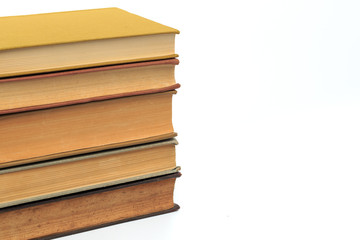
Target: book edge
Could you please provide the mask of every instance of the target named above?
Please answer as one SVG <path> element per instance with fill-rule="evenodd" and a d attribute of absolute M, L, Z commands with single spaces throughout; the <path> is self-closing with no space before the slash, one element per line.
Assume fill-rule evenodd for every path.
<path fill-rule="evenodd" d="M 181 177 L 180 168 L 179 166 L 173 170 L 175 172 L 162 175 L 156 176 L 149 178 L 142 179 L 134 181 L 100 188 L 83 191 L 55 197 L 21 204 L 0 208 L 0 213 L 26 208 L 59 201 L 90 195 L 114 190 L 124 188 L 130 187 L 142 184 L 160 181 L 173 178 L 177 178 Z"/>
<path fill-rule="evenodd" d="M 0 73 L 0 78 L 7 78 L 21 76 L 25 75 L 40 74 L 55 72 L 62 71 L 66 71 L 79 69 L 97 67 L 113 65 L 131 63 L 143 62 L 159 60 L 163 60 L 175 58 L 180 56 L 177 54 L 169 54 L 171 55 L 152 56 L 154 57 L 139 58 L 123 60 L 109 61 L 106 62 L 92 63 L 80 65 L 68 67 L 57 67 L 45 69 L 33 70 L 28 70 L 20 72 L 12 73 L 8 73 L 4 74 Z"/>
<path fill-rule="evenodd" d="M 112 222 L 98 225 L 79 229 L 77 230 L 54 234 L 38 238 L 36 239 L 43 240 L 47 240 L 60 237 L 81 233 L 83 232 L 97 229 L 114 225 L 142 219 L 151 217 L 165 214 L 174 212 L 179 210 L 180 208 L 181 207 L 177 204 L 175 202 L 173 207 L 169 209 L 151 213 L 130 218 Z"/>
<path fill-rule="evenodd" d="M 145 144 L 146 143 L 164 140 L 166 139 L 173 138 L 177 136 L 177 132 L 170 132 L 172 133 L 167 133 L 160 135 L 139 139 L 131 140 L 125 142 L 109 144 L 100 146 L 82 149 L 59 153 L 48 155 L 37 157 L 27 159 L 23 159 L 2 163 L 0 165 L 0 169 L 5 168 L 37 162 L 44 161 L 57 158 L 62 158 L 67 157 L 73 155 L 85 154 L 90 152 L 101 151 L 116 148 L 125 147 L 133 145 Z"/>
<path fill-rule="evenodd" d="M 0 78 L 0 83 L 7 82 L 20 81 L 38 79 L 44 78 L 55 77 L 70 75 L 86 73 L 121 69 L 150 66 L 157 65 L 177 65 L 179 64 L 179 60 L 175 58 L 171 58 L 173 59 L 156 60 L 141 62 L 128 63 L 112 65 L 108 66 L 99 66 L 87 68 L 77 69 L 73 69 L 65 71 L 54 72 L 38 74 L 22 76 L 17 76 L 2 78 Z"/>
<path fill-rule="evenodd" d="M 51 199 L 59 197 L 73 194 L 77 194 L 82 192 L 94 190 L 123 184 L 144 180 L 152 178 L 176 173 L 180 171 L 181 167 L 174 167 L 176 168 L 161 171 L 153 173 L 136 176 L 124 179 L 117 180 L 104 183 L 101 183 L 93 185 L 81 187 L 75 189 L 71 189 L 57 192 L 49 194 L 45 194 L 40 196 L 31 197 L 14 201 L 4 203 L 0 203 L 0 209 L 24 204 Z"/>
<path fill-rule="evenodd" d="M 118 94 L 107 95 L 88 98 L 74 100 L 47 104 L 24 107 L 12 109 L 0 110 L 0 115 L 19 113 L 53 108 L 58 107 L 62 107 L 71 105 L 88 103 L 93 102 L 113 99 L 117 98 L 137 96 L 141 95 L 161 93 L 174 90 L 179 88 L 182 86 L 178 83 L 176 83 L 176 84 L 161 88 L 150 89 L 131 92 L 127 92 Z"/>
<path fill-rule="evenodd" d="M 162 146 L 171 145 L 177 145 L 178 141 L 174 138 L 170 138 L 172 139 L 162 140 L 155 142 L 141 144 L 130 146 L 122 147 L 115 149 L 111 149 L 102 151 L 86 153 L 82 155 L 72 156 L 65 157 L 46 161 L 42 162 L 37 162 L 27 165 L 23 165 L 11 167 L 10 168 L 0 169 L 0 175 L 15 172 L 27 170 L 37 168 L 44 167 L 61 164 L 65 163 L 85 160 L 93 158 L 105 156 L 115 154 L 123 153 L 140 150 L 154 148 Z"/>

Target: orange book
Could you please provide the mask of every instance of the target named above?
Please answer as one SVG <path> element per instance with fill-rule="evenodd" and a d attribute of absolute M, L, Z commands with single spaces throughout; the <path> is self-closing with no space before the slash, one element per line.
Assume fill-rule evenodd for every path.
<path fill-rule="evenodd" d="M 41 161 L 62 157 L 127 146 L 166 139 L 176 136 L 172 124 L 172 97 L 176 90 L 155 93 L 103 100 L 33 111 L 2 115 L 0 117 L 0 168 Z"/>

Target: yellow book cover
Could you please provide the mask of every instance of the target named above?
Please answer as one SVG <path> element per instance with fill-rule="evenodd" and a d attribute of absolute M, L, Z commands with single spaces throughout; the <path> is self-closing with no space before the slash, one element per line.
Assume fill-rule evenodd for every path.
<path fill-rule="evenodd" d="M 157 59 L 164 59 L 178 56 L 174 52 L 174 37 L 180 31 L 117 8 L 98 9 L 53 13 L 5 17 L 0 17 L 0 28 L 2 32 L 0 36 L 0 77 L 5 77 L 80 68 Z"/>

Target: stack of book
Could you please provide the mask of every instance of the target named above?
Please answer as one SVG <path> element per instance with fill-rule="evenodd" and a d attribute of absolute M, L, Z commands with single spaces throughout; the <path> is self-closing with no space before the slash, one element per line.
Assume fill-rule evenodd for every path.
<path fill-rule="evenodd" d="M 174 70 L 178 62 L 174 46 L 177 30 L 116 8 L 100 9 L 0 18 L 1 35 L 0 43 L 0 239 L 52 238 L 117 223 L 174 211 L 180 207 L 172 202 L 175 180 L 180 174 L 175 159 L 176 134 L 172 125 L 172 97 L 180 86 L 174 79 Z"/>

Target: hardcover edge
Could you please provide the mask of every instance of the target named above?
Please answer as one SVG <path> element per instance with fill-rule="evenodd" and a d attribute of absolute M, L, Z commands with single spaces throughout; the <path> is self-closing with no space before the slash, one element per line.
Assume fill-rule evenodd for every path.
<path fill-rule="evenodd" d="M 76 65 L 69 67 L 56 67 L 44 69 L 34 70 L 28 70 L 20 72 L 12 73 L 8 73 L 4 74 L 0 73 L 0 78 L 7 78 L 26 75 L 35 74 L 40 74 L 54 72 L 61 71 L 65 71 L 79 69 L 104 66 L 120 64 L 131 63 L 142 62 L 165 59 L 170 59 L 175 58 L 180 56 L 177 54 L 168 54 L 170 55 L 166 55 L 150 57 L 131 59 L 123 60 L 111 61 L 95 63 L 92 63 L 80 65 Z"/>
<path fill-rule="evenodd" d="M 180 209 L 180 206 L 174 202 L 174 206 L 172 208 L 165 210 L 148 214 L 138 216 L 130 218 L 112 222 L 98 225 L 90 227 L 82 228 L 77 230 L 61 233 L 49 235 L 43 237 L 37 238 L 35 239 L 43 240 L 47 240 L 66 236 L 81 233 L 87 231 L 93 230 L 118 224 L 142 219 L 169 213 L 174 212 Z"/>
<path fill-rule="evenodd" d="M 37 157 L 26 159 L 19 159 L 19 160 L 2 163 L 0 164 L 0 168 L 6 168 L 37 162 L 49 160 L 51 159 L 67 157 L 73 155 L 77 155 L 84 154 L 97 151 L 101 151 L 110 149 L 142 144 L 173 138 L 177 136 L 177 132 L 173 132 L 160 135 L 139 139 L 130 140 L 125 142 L 109 144 L 100 146 L 81 149 L 65 152 L 53 154 Z"/>
<path fill-rule="evenodd" d="M 0 78 L 0 83 L 5 82 L 7 82 L 29 80 L 45 78 L 62 76 L 69 75 L 86 73 L 112 70 L 132 68 L 139 67 L 151 66 L 156 65 L 177 65 L 179 64 L 179 60 L 175 58 L 171 58 L 173 59 L 157 60 L 142 62 L 140 62 L 120 64 L 105 66 L 94 67 L 78 69 L 74 69 L 56 72 L 45 73 L 32 75 L 19 76 Z"/>
<path fill-rule="evenodd" d="M 182 174 L 179 172 L 174 172 L 176 173 L 172 173 L 145 179 L 135 181 L 116 185 L 86 191 L 70 194 L 47 199 L 21 204 L 0 209 L 0 214 L 4 212 L 12 211 L 29 207 L 38 206 L 36 205 L 46 204 L 50 203 L 69 199 L 76 198 L 88 195 L 100 193 L 114 190 L 138 185 L 148 183 L 161 181 L 162 180 L 181 177 Z"/>
<path fill-rule="evenodd" d="M 152 148 L 169 145 L 173 144 L 174 145 L 178 145 L 178 141 L 174 138 L 169 139 L 157 141 L 157 142 L 146 143 L 132 146 L 122 147 L 115 149 L 110 149 L 102 151 L 86 153 L 87 154 L 71 156 L 55 159 L 42 162 L 36 162 L 32 164 L 26 165 L 15 166 L 10 168 L 0 169 L 0 175 L 14 172 L 27 170 L 37 168 L 72 162 L 89 159 L 99 157 L 115 154 L 122 153 Z"/>
<path fill-rule="evenodd" d="M 1 213 L 1 208 L 5 208 L 28 203 L 45 200 L 68 195 L 73 194 L 77 194 L 82 192 L 94 190 L 108 187 L 115 186 L 121 184 L 125 184 L 129 183 L 148 179 L 165 175 L 172 174 L 179 172 L 181 168 L 179 166 L 172 169 L 165 170 L 153 173 L 137 176 L 132 177 L 124 179 L 121 179 L 109 182 L 102 183 L 81 187 L 74 189 L 67 190 L 56 192 L 50 194 L 46 194 L 39 196 L 31 197 L 14 201 L 4 203 L 0 204 L 0 211 Z"/>
<path fill-rule="evenodd" d="M 108 95 L 82 99 L 68 101 L 48 104 L 38 105 L 18 108 L 12 109 L 0 110 L 0 115 L 19 113 L 46 109 L 58 107 L 62 107 L 76 104 L 80 104 L 98 101 L 108 100 L 118 98 L 125 97 L 129 97 L 142 95 L 151 94 L 161 93 L 174 90 L 180 88 L 181 84 L 177 83 L 176 84 L 169 86 L 161 88 L 152 89 L 130 92 L 129 92 L 118 94 Z"/>

